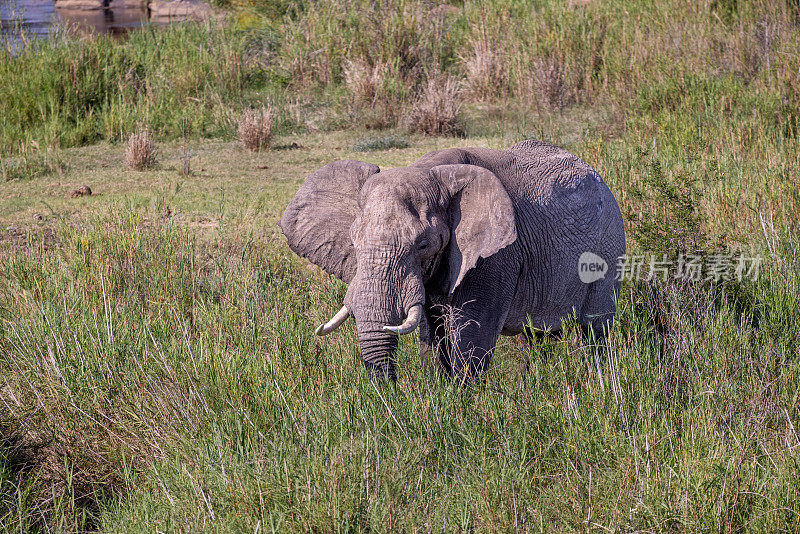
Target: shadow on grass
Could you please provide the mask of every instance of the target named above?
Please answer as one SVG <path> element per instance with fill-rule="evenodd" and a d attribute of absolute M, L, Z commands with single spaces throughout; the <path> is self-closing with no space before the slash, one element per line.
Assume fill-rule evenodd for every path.
<path fill-rule="evenodd" d="M 118 476 L 108 469 L 86 463 L 86 459 L 74 454 L 45 433 L 40 434 L 29 427 L 38 410 L 32 412 L 23 418 L 14 417 L 5 407 L 0 412 L 0 532 L 57 531 L 98 531 L 100 527 L 99 516 L 100 502 L 108 496 L 118 494 L 122 487 Z"/>

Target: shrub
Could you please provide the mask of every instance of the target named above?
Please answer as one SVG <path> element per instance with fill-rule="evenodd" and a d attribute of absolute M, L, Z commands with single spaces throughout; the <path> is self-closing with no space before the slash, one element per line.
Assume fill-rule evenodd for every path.
<path fill-rule="evenodd" d="M 629 224 L 628 229 L 628 236 L 643 249 L 658 254 L 678 255 L 684 253 L 692 254 L 710 252 L 714 248 L 705 226 L 704 216 L 700 208 L 703 201 L 703 195 L 696 178 L 687 172 L 666 173 L 660 159 L 648 149 L 640 146 L 635 148 L 631 160 L 637 170 L 641 172 L 642 180 L 640 184 L 632 183 L 626 184 L 625 191 L 636 203 L 624 208 L 625 217 Z"/>
<path fill-rule="evenodd" d="M 262 106 L 261 109 L 249 109 L 245 111 L 239 121 L 238 130 L 238 138 L 242 148 L 253 151 L 270 148 L 269 147 L 274 120 L 274 114 L 271 106 Z"/>
<path fill-rule="evenodd" d="M 157 163 L 158 151 L 152 138 L 152 135 L 148 129 L 144 127 L 138 127 L 134 133 L 132 133 L 128 140 L 125 151 L 124 160 L 126 165 L 133 170 L 141 171 L 152 167 Z"/>
<path fill-rule="evenodd" d="M 479 100 L 490 100 L 507 93 L 508 83 L 508 78 L 503 58 L 488 38 L 482 37 L 473 42 L 471 53 L 465 56 L 459 56 L 466 73 L 466 85 L 467 93 L 473 98 Z"/>
<path fill-rule="evenodd" d="M 461 102 L 460 97 L 461 91 L 457 80 L 447 75 L 441 75 L 429 78 L 427 84 L 410 108 L 406 118 L 409 131 L 420 132 L 430 135 L 455 135 L 462 132 L 460 121 Z"/>
<path fill-rule="evenodd" d="M 554 57 L 549 57 L 535 61 L 533 75 L 534 86 L 539 102 L 542 106 L 560 110 L 564 108 L 573 101 L 574 95 L 568 82 L 566 69 L 561 61 Z"/>

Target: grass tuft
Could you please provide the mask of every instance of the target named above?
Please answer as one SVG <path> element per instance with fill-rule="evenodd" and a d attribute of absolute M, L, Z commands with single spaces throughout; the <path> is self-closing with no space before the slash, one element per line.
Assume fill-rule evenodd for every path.
<path fill-rule="evenodd" d="M 124 156 L 124 162 L 129 168 L 137 171 L 141 171 L 152 168 L 156 165 L 158 158 L 158 151 L 151 132 L 147 127 L 138 127 L 130 136 L 126 144 Z"/>
<path fill-rule="evenodd" d="M 409 109 L 405 121 L 410 131 L 423 133 L 429 135 L 457 135 L 463 132 L 460 115 L 462 104 L 460 99 L 461 91 L 459 83 L 455 78 L 447 76 L 436 76 L 429 79 L 427 84 Z"/>
<path fill-rule="evenodd" d="M 373 104 L 378 96 L 383 82 L 385 65 L 377 64 L 373 66 L 368 65 L 364 60 L 358 60 L 354 61 L 346 60 L 343 66 L 343 75 L 345 86 L 353 100 L 358 103 Z"/>
<path fill-rule="evenodd" d="M 249 109 L 245 111 L 239 121 L 238 125 L 237 134 L 239 142 L 242 148 L 252 151 L 259 151 L 263 149 L 269 149 L 274 122 L 274 112 L 271 106 L 263 106 L 259 109 Z"/>
<path fill-rule="evenodd" d="M 550 108 L 560 110 L 564 108 L 574 100 L 575 96 L 568 82 L 566 69 L 561 61 L 554 57 L 548 57 L 544 59 L 537 59 L 534 64 L 533 78 L 535 93 L 538 97 L 539 104 L 546 108 Z"/>
<path fill-rule="evenodd" d="M 485 34 L 480 36 L 471 43 L 470 53 L 459 56 L 459 60 L 463 64 L 465 75 L 466 94 L 477 101 L 494 101 L 506 95 L 508 90 L 508 76 L 506 62 L 492 40 Z"/>

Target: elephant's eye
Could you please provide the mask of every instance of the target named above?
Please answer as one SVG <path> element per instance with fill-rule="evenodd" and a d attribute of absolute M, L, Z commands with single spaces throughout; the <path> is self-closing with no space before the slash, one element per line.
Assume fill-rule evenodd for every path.
<path fill-rule="evenodd" d="M 418 242 L 418 248 L 421 250 L 423 250 L 427 248 L 429 244 L 428 240 L 427 239 L 423 239 Z"/>

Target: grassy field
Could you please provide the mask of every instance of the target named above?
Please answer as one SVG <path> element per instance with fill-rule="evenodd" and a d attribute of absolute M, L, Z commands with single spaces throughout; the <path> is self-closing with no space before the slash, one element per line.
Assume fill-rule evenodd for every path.
<path fill-rule="evenodd" d="M 253 1 L 231 13 L 228 22 L 147 30 L 124 41 L 70 38 L 0 59 L 0 327 L 0 532 L 51 531 L 576 531 L 800 531 L 800 187 L 800 56 L 797 6 L 779 2 L 642 3 L 464 2 L 432 19 L 421 2 L 348 2 L 348 17 L 319 4 Z M 355 158 L 389 167 L 408 164 L 431 149 L 462 146 L 505 147 L 530 136 L 564 146 L 598 170 L 621 203 L 631 253 L 745 254 L 764 258 L 757 281 L 644 280 L 624 283 L 615 328 L 603 349 L 590 348 L 571 326 L 563 339 L 537 342 L 527 364 L 516 339 L 502 338 L 484 385 L 460 387 L 424 374 L 416 350 L 416 333 L 400 342 L 397 384 L 372 384 L 364 371 L 352 321 L 330 337 L 314 338 L 313 328 L 340 308 L 346 287 L 290 253 L 275 223 L 307 174 L 334 159 Z M 421 135 L 408 118 L 446 76 L 460 80 L 458 137 Z M 246 152 L 233 140 L 240 111 L 269 99 L 277 113 L 272 150 Z M 140 123 L 154 130 L 160 162 L 148 171 L 133 171 L 124 166 L 125 137 Z M 94 195 L 72 199 L 68 193 L 86 184 Z"/>

